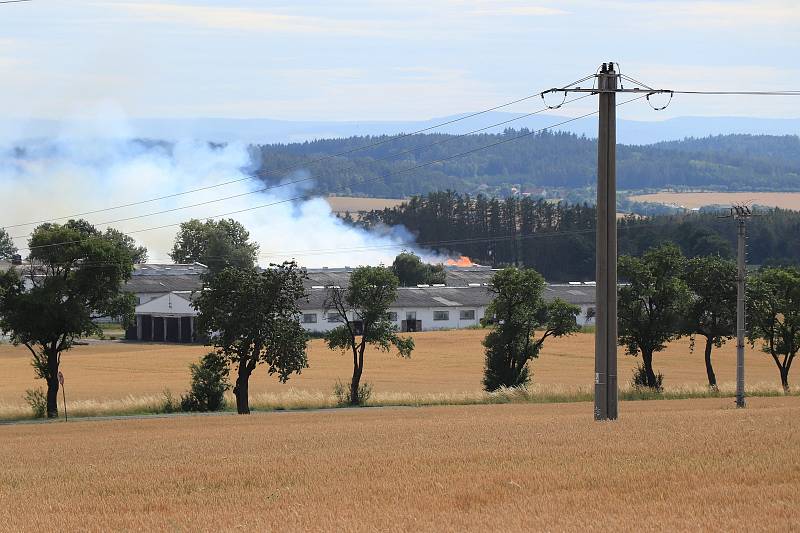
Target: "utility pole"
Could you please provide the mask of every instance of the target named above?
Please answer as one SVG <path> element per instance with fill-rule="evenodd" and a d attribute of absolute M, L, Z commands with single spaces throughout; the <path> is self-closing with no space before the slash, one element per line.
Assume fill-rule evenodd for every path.
<path fill-rule="evenodd" d="M 613 63 L 602 65 L 598 78 L 599 99 L 598 159 L 596 255 L 596 305 L 594 416 L 596 420 L 617 419 L 617 239 L 616 216 L 616 102 L 617 78 Z"/>
<path fill-rule="evenodd" d="M 735 219 L 737 226 L 737 354 L 736 377 L 736 408 L 745 408 L 745 379 L 744 375 L 745 321 L 746 271 L 746 221 L 752 214 L 750 208 L 744 205 L 734 205 L 731 209 L 731 216 Z"/>
<path fill-rule="evenodd" d="M 596 303 L 594 420 L 615 420 L 618 416 L 617 343 L 617 235 L 616 212 L 616 93 L 636 93 L 648 98 L 653 94 L 669 93 L 673 91 L 654 89 L 621 74 L 617 62 L 602 63 L 598 73 L 583 79 L 593 78 L 597 84 L 590 88 L 585 88 L 569 86 L 544 92 L 542 96 L 550 92 L 568 93 L 577 92 L 599 94 L 597 213 L 596 234 Z M 627 89 L 620 84 L 623 78 L 638 85 Z"/>

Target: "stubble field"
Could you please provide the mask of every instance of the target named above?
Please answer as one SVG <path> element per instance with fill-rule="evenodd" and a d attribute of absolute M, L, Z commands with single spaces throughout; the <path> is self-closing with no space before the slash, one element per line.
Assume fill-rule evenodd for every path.
<path fill-rule="evenodd" d="M 76 347 L 62 356 L 62 369 L 66 382 L 67 399 L 75 414 L 95 414 L 146 411 L 163 401 L 163 391 L 168 388 L 176 398 L 189 387 L 189 365 L 208 351 L 209 347 L 111 342 Z M 373 385 L 373 400 L 377 403 L 474 403 L 482 398 L 481 385 L 485 329 L 414 333 L 416 349 L 409 360 L 374 351 L 367 354 L 363 379 Z M 337 379 L 347 383 L 352 371 L 352 358 L 327 349 L 321 339 L 310 342 L 309 359 L 310 367 L 283 385 L 260 368 L 251 379 L 251 397 L 256 408 L 281 408 L 327 406 L 333 405 L 332 388 Z M 548 340 L 540 357 L 532 362 L 533 392 L 556 395 L 591 394 L 594 374 L 594 336 L 582 333 L 566 338 Z M 0 344 L 0 418 L 29 417 L 30 410 L 23 399 L 26 389 L 43 386 L 43 381 L 35 380 L 27 349 Z M 706 378 L 701 345 L 691 354 L 688 340 L 679 340 L 655 357 L 655 370 L 664 372 L 667 389 L 705 390 Z M 777 390 L 779 386 L 777 370 L 768 355 L 748 348 L 746 356 L 748 386 Z M 732 390 L 735 379 L 735 343 L 729 343 L 720 349 L 715 349 L 714 360 L 718 381 L 724 390 Z M 619 383 L 624 386 L 630 379 L 631 371 L 639 360 L 625 354 L 619 348 Z"/>
<path fill-rule="evenodd" d="M 386 208 L 391 208 L 401 204 L 406 200 L 401 199 L 381 198 L 351 197 L 341 196 L 329 196 L 325 198 L 334 213 L 342 213 L 349 212 L 354 215 L 360 211 L 380 210 Z"/>
<path fill-rule="evenodd" d="M 688 531 L 793 531 L 800 523 L 797 495 L 800 484 L 800 456 L 796 453 L 800 428 L 800 398 L 753 398 L 746 410 L 735 410 L 728 399 L 624 402 L 617 422 L 593 423 L 590 404 L 527 404 L 410 408 L 387 408 L 259 414 L 90 421 L 0 427 L 0 529 L 7 531 L 73 530 L 272 531 Z"/>
<path fill-rule="evenodd" d="M 752 204 L 795 210 L 800 210 L 800 192 L 662 192 L 658 193 L 629 196 L 630 200 L 640 202 L 649 202 L 683 206 L 690 209 L 709 205 Z"/>

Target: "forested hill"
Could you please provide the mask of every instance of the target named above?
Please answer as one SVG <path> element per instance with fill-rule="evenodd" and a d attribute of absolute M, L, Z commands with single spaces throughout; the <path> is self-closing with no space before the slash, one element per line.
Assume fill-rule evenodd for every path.
<path fill-rule="evenodd" d="M 569 189 L 594 185 L 596 178 L 596 140 L 563 132 L 546 132 L 533 134 L 524 129 L 495 134 L 479 134 L 460 137 L 442 134 L 419 134 L 384 143 L 369 149 L 313 162 L 317 159 L 390 139 L 385 136 L 369 136 L 324 140 L 284 145 L 263 145 L 250 147 L 259 172 L 270 183 L 287 178 L 282 169 L 304 168 L 315 178 L 316 192 L 328 194 L 385 197 L 402 197 L 447 189 L 471 193 L 502 194 L 521 184 L 523 189 L 556 188 Z M 800 190 L 800 140 L 797 136 L 727 135 L 645 145 L 620 145 L 617 152 L 618 172 L 618 188 L 625 190 L 675 187 L 682 188 L 709 188 L 723 190 Z M 474 150 L 468 155 L 406 172 L 410 167 Z M 481 147 L 526 134 L 523 138 L 482 150 Z"/>

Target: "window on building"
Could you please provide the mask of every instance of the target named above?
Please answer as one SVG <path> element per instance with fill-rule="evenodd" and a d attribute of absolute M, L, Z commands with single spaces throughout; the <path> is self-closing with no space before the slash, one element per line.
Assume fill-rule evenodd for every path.
<path fill-rule="evenodd" d="M 449 311 L 434 311 L 433 314 L 433 320 L 436 321 L 445 321 L 449 320 Z"/>
<path fill-rule="evenodd" d="M 338 323 L 343 322 L 342 318 L 336 313 L 329 313 L 327 316 L 327 322 L 332 323 Z"/>
<path fill-rule="evenodd" d="M 387 315 L 387 319 L 392 322 L 396 322 L 398 319 L 398 313 L 396 312 L 388 312 Z"/>
<path fill-rule="evenodd" d="M 475 320 L 475 310 L 461 310 L 460 313 L 460 319 L 463 320 Z"/>
<path fill-rule="evenodd" d="M 317 323 L 317 314 L 315 313 L 306 313 L 308 314 L 303 314 L 302 321 L 304 323 L 308 324 L 313 323 Z"/>
<path fill-rule="evenodd" d="M 416 312 L 412 311 L 413 312 L 406 312 L 406 320 L 416 320 Z"/>

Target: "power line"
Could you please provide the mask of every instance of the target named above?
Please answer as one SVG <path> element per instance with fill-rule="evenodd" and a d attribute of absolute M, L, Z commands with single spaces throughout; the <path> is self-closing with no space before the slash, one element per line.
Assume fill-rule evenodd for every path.
<path fill-rule="evenodd" d="M 468 155 L 483 150 L 511 142 L 572 122 L 597 114 L 599 111 L 592 111 L 576 117 L 571 118 L 549 126 L 534 130 L 487 145 L 463 152 L 448 157 L 426 162 L 397 172 L 394 174 L 408 172 Z M 224 217 L 265 208 L 286 203 L 308 199 L 307 194 L 294 197 L 211 216 L 204 218 L 211 219 Z M 181 226 L 180 222 L 124 232 L 128 234 L 139 233 Z M 23 248 L 19 250 L 29 250 L 78 243 L 83 240 L 75 240 Z M 615 105 L 621 106 L 646 97 L 644 94 Z M 381 175 L 362 182 L 366 183 L 383 179 L 389 175 Z"/>
<path fill-rule="evenodd" d="M 33 0 L 0 0 L 0 4 L 20 3 L 21 2 L 29 2 Z"/>
<path fill-rule="evenodd" d="M 670 90 L 666 92 L 677 94 L 715 95 L 745 95 L 768 96 L 800 96 L 800 91 L 701 91 L 679 90 Z"/>
<path fill-rule="evenodd" d="M 378 141 L 332 154 L 327 155 L 301 163 L 273 170 L 264 169 L 242 178 L 227 181 L 212 185 L 148 199 L 90 211 L 43 220 L 6 226 L 8 228 L 39 224 L 52 221 L 83 216 L 150 203 L 242 182 L 247 181 L 255 177 L 264 177 L 281 174 L 306 167 L 330 159 L 347 155 L 379 146 L 439 128 L 448 125 L 504 108 L 538 97 L 543 97 L 544 91 L 522 97 L 490 108 L 475 112 L 408 133 L 404 133 L 382 139 Z M 289 182 L 275 185 L 268 188 L 275 188 L 289 185 L 295 182 Z M 589 78 L 587 77 L 565 86 L 569 87 Z M 525 118 L 525 115 L 516 119 Z"/>
<path fill-rule="evenodd" d="M 273 189 L 315 180 L 313 176 L 261 188 L 255 190 L 197 203 L 129 217 L 101 222 L 95 225 L 107 225 L 155 216 L 225 201 L 263 192 Z M 535 111 L 496 123 L 455 136 L 449 136 L 441 140 L 418 147 L 407 149 L 398 153 L 375 159 L 379 161 L 386 160 L 415 152 L 429 149 L 435 146 L 447 143 L 464 137 L 500 126 L 547 111 L 549 106 Z M 10 228 L 35 224 L 39 224 L 58 219 L 49 219 L 36 222 L 6 226 Z M 574 102 L 592 96 L 587 94 L 562 103 L 562 105 Z M 387 177 L 409 171 L 409 169 L 403 169 L 386 174 L 381 177 Z M 29 238 L 31 234 L 13 236 L 12 239 L 18 239 Z M 69 217 L 60 217 L 60 219 Z"/>

